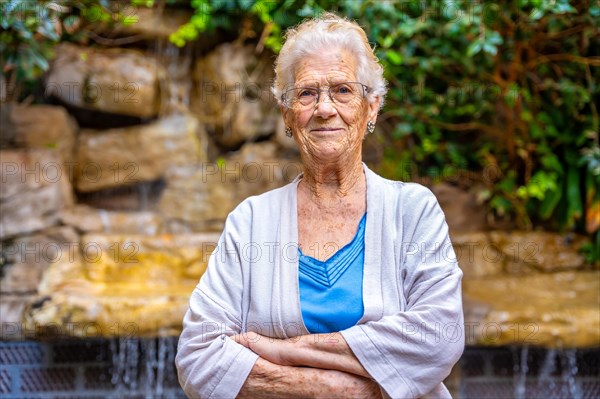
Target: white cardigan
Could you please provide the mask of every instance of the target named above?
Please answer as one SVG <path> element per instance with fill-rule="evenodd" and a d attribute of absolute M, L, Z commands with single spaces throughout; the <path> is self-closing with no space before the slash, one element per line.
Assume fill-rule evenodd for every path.
<path fill-rule="evenodd" d="M 386 394 L 393 398 L 451 397 L 442 382 L 462 353 L 464 345 L 464 330 L 461 296 L 461 273 L 449 239 L 448 230 L 443 213 L 432 193 L 421 185 L 387 180 L 375 174 L 364 165 L 367 185 L 367 211 L 363 289 L 364 313 L 357 325 L 340 332 L 363 366 Z M 189 309 L 185 315 L 176 360 L 180 383 L 189 398 L 235 398 L 258 357 L 255 353 L 230 339 L 229 335 L 249 331 L 277 338 L 288 338 L 309 333 L 303 324 L 299 298 L 298 257 L 297 194 L 298 177 L 288 185 L 245 200 L 228 216 L 223 233 L 209 260 L 208 268 L 191 296 Z"/>

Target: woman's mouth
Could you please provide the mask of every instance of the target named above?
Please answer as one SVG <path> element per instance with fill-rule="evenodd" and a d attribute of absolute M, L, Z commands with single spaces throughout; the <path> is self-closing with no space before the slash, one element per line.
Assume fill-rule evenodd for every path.
<path fill-rule="evenodd" d="M 311 129 L 311 131 L 322 132 L 326 132 L 342 130 L 341 128 L 329 127 L 328 128 L 322 127 L 323 128 L 319 128 Z"/>

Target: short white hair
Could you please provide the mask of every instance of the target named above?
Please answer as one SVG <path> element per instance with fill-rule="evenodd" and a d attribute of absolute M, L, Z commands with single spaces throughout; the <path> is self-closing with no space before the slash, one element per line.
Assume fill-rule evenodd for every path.
<path fill-rule="evenodd" d="M 295 69 L 298 64 L 299 59 L 312 55 L 317 55 L 329 49 L 340 48 L 348 51 L 356 57 L 357 65 L 356 76 L 358 81 L 368 86 L 367 100 L 372 103 L 378 96 L 380 100 L 380 108 L 383 104 L 387 90 L 387 83 L 383 76 L 383 68 L 370 45 L 366 33 L 356 22 L 340 17 L 333 13 L 326 12 L 319 17 L 307 20 L 295 27 L 288 29 L 285 35 L 285 42 L 275 62 L 275 78 L 272 90 L 279 104 L 282 105 L 281 97 L 285 89 L 294 85 Z"/>

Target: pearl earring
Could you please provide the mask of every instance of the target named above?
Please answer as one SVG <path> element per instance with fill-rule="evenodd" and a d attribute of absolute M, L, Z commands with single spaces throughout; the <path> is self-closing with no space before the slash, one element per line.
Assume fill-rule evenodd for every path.
<path fill-rule="evenodd" d="M 292 137 L 292 131 L 290 127 L 286 127 L 285 130 L 285 135 L 288 137 Z"/>

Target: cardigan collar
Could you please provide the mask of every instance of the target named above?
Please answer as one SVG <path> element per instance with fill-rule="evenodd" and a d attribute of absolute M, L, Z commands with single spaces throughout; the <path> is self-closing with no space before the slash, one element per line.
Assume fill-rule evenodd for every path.
<path fill-rule="evenodd" d="M 367 201 L 367 217 L 365 231 L 365 259 L 363 279 L 363 292 L 364 314 L 357 324 L 378 320 L 383 316 L 383 300 L 381 286 L 381 255 L 383 216 L 383 191 L 382 184 L 384 179 L 373 172 L 363 162 L 363 168 L 366 179 Z M 279 331 L 286 337 L 294 330 L 300 330 L 302 334 L 310 334 L 304 325 L 295 326 L 287 334 L 285 330 L 290 322 L 302 319 L 300 304 L 297 249 L 298 245 L 297 188 L 302 177 L 300 173 L 287 187 L 284 204 L 281 211 L 279 238 L 281 243 L 293 243 L 293 245 L 288 245 L 281 259 L 281 267 L 278 272 L 281 287 L 289 287 L 291 292 L 281 292 L 283 299 L 281 308 L 272 310 L 273 322 L 283 327 L 285 331 Z M 290 253 L 295 250 L 296 256 Z"/>

